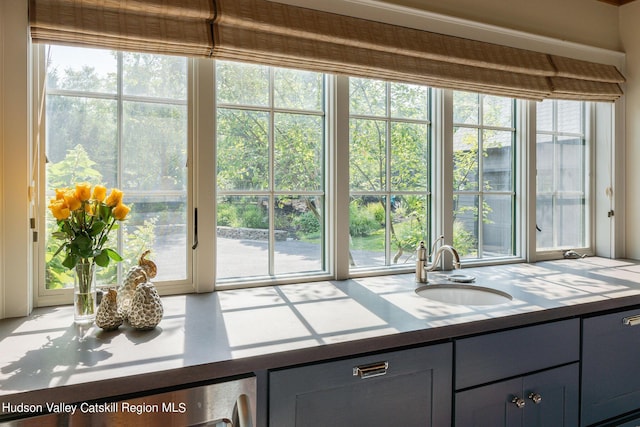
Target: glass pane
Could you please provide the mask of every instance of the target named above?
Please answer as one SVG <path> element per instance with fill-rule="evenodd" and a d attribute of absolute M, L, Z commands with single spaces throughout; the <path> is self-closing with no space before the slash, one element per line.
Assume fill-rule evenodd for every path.
<path fill-rule="evenodd" d="M 583 196 L 579 195 L 564 195 L 557 198 L 556 214 L 557 216 L 555 225 L 558 232 L 558 237 L 557 246 L 563 248 L 577 248 L 585 246 L 584 235 L 585 237 L 585 200 Z"/>
<path fill-rule="evenodd" d="M 350 186 L 351 190 L 356 190 L 377 191 L 385 189 L 386 183 L 386 122 L 382 121 L 359 119 L 352 119 L 350 122 Z"/>
<path fill-rule="evenodd" d="M 556 148 L 556 191 L 584 191 L 585 163 L 584 154 L 585 156 L 583 141 L 579 138 L 574 138 L 558 137 Z"/>
<path fill-rule="evenodd" d="M 554 223 L 553 194 L 542 194 L 538 193 L 536 200 L 536 244 L 538 249 L 551 249 L 555 247 L 554 238 Z"/>
<path fill-rule="evenodd" d="M 238 110 L 219 108 L 217 116 L 217 184 L 219 189 L 226 190 L 263 190 L 268 189 L 268 171 L 269 157 L 268 144 L 269 114 L 265 112 Z"/>
<path fill-rule="evenodd" d="M 293 190 L 316 191 L 323 189 L 323 142 L 324 138 L 323 125 L 323 117 L 297 114 L 276 113 L 275 118 L 275 181 L 277 190 Z"/>
<path fill-rule="evenodd" d="M 185 106 L 166 105 L 145 103 L 125 102 L 123 118 L 124 129 L 123 136 L 123 181 L 121 186 L 124 191 L 135 190 L 163 194 L 169 191 L 185 191 L 187 187 L 187 175 L 186 171 L 187 153 L 187 111 Z"/>
<path fill-rule="evenodd" d="M 87 181 L 93 184 L 99 183 L 108 187 L 117 186 L 117 139 L 118 135 L 117 116 L 117 101 L 49 95 L 47 99 L 46 141 L 47 167 L 47 188 L 51 191 L 55 188 L 75 186 L 76 182 Z"/>
<path fill-rule="evenodd" d="M 187 274 L 186 268 L 188 247 L 187 240 L 187 191 L 159 194 L 152 192 L 142 193 L 132 192 L 125 192 L 126 203 L 132 206 L 131 214 L 123 224 L 123 228 L 126 238 L 124 256 L 131 264 L 135 264 L 144 250 L 152 249 L 151 257 L 158 266 L 158 272 L 154 281 L 186 280 Z M 126 263 L 122 268 L 128 269 Z"/>
<path fill-rule="evenodd" d="M 582 116 L 583 103 L 576 101 L 557 101 L 558 117 L 558 132 L 569 133 L 583 133 Z"/>
<path fill-rule="evenodd" d="M 403 264 L 415 262 L 415 251 L 420 241 L 429 241 L 428 227 L 429 219 L 427 208 L 427 196 L 405 195 L 395 195 L 391 197 L 391 219 L 393 226 L 391 230 L 391 264 Z"/>
<path fill-rule="evenodd" d="M 513 133 L 508 131 L 483 130 L 483 191 L 509 191 L 513 189 L 513 174 L 512 176 L 513 160 L 512 141 Z"/>
<path fill-rule="evenodd" d="M 479 95 L 476 93 L 453 91 L 453 120 L 455 124 L 479 124 Z"/>
<path fill-rule="evenodd" d="M 218 104 L 228 104 L 258 106 L 269 106 L 269 67 L 259 65 L 229 62 L 223 61 L 216 61 L 216 100 Z"/>
<path fill-rule="evenodd" d="M 427 125 L 419 124 L 391 122 L 391 129 L 392 149 L 391 156 L 391 188 L 394 190 L 417 191 L 426 191 L 428 183 L 429 170 L 428 155 L 428 129 Z"/>
<path fill-rule="evenodd" d="M 274 106 L 277 108 L 302 110 L 319 111 L 323 111 L 323 75 L 319 73 L 279 68 L 274 70 Z"/>
<path fill-rule="evenodd" d="M 550 100 L 539 102 L 536 105 L 536 112 L 537 130 L 540 131 L 552 132 L 554 130 L 553 123 L 553 113 L 554 101 Z"/>
<path fill-rule="evenodd" d="M 187 63 L 186 58 L 180 57 L 135 53 L 123 53 L 123 93 L 128 95 L 174 99 L 187 99 Z"/>
<path fill-rule="evenodd" d="M 479 237 L 478 228 L 478 211 L 479 197 L 471 195 L 454 195 L 453 245 L 456 249 L 462 258 L 478 258 L 478 241 Z"/>
<path fill-rule="evenodd" d="M 513 127 L 513 99 L 495 96 L 483 95 L 483 126 L 505 127 L 509 128 Z"/>
<path fill-rule="evenodd" d="M 263 276 L 268 275 L 268 223 L 268 199 L 260 197 L 229 196 L 227 197 L 219 197 L 217 201 L 217 242 L 216 253 L 217 259 L 216 266 L 217 278 L 222 279 L 236 277 Z"/>
<path fill-rule="evenodd" d="M 537 179 L 537 194 L 554 192 L 554 182 L 555 148 L 553 136 L 545 134 L 538 134 L 537 137 L 536 149 Z"/>
<path fill-rule="evenodd" d="M 478 130 L 474 128 L 454 128 L 454 191 L 465 191 L 478 190 L 478 167 L 479 163 L 478 154 Z"/>
<path fill-rule="evenodd" d="M 275 213 L 275 274 L 299 273 L 323 270 L 324 212 L 324 197 L 290 196 L 292 197 L 281 197 L 276 200 Z"/>
<path fill-rule="evenodd" d="M 349 210 L 350 223 L 349 227 L 350 237 L 350 265 L 357 268 L 362 267 L 385 266 L 385 240 L 386 206 L 385 198 L 381 196 L 362 196 L 360 197 L 353 197 L 350 203 Z"/>
<path fill-rule="evenodd" d="M 514 255 L 512 247 L 513 237 L 513 201 L 511 196 L 502 196 L 488 195 L 484 197 L 482 226 L 483 233 L 482 240 L 483 258 Z"/>
<path fill-rule="evenodd" d="M 117 93 L 117 52 L 101 49 L 96 49 L 49 45 L 47 48 L 48 64 L 46 85 L 49 90 L 58 89 L 105 93 Z"/>
<path fill-rule="evenodd" d="M 391 117 L 396 118 L 402 118 L 418 120 L 428 120 L 429 116 L 428 108 L 429 102 L 429 88 L 424 86 L 413 85 L 397 83 L 390 83 L 391 97 Z"/>
<path fill-rule="evenodd" d="M 380 116 L 386 116 L 386 111 L 387 98 L 386 91 L 386 83 L 381 81 L 357 78 L 350 78 L 350 114 L 357 115 Z"/>

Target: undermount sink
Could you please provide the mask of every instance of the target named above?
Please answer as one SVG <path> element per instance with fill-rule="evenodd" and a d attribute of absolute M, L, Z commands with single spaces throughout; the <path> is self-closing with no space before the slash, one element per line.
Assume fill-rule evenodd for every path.
<path fill-rule="evenodd" d="M 512 296 L 505 292 L 495 289 L 481 286 L 465 284 L 431 284 L 417 288 L 416 293 L 421 296 L 433 300 L 449 304 L 478 306 L 479 305 L 494 305 L 506 303 L 512 300 Z"/>

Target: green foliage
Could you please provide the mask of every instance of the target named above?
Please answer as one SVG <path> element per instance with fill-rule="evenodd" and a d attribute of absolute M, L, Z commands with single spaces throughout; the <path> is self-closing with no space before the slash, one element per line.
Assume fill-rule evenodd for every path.
<path fill-rule="evenodd" d="M 455 220 L 453 224 L 453 245 L 461 257 L 466 256 L 475 256 L 477 245 L 477 240 L 472 232 L 466 230 L 462 221 Z"/>
<path fill-rule="evenodd" d="M 313 234 L 319 232 L 321 228 L 318 219 L 314 213 L 310 211 L 307 211 L 302 214 L 295 217 L 294 222 L 295 226 L 299 229 L 301 233 L 306 234 Z"/>
<path fill-rule="evenodd" d="M 363 209 L 357 201 L 352 201 L 349 206 L 349 212 L 350 224 L 349 228 L 351 237 L 361 237 L 366 236 L 381 228 L 380 224 L 376 219 L 374 214 L 369 210 L 365 208 Z"/>
<path fill-rule="evenodd" d="M 240 227 L 260 229 L 268 229 L 268 217 L 264 209 L 257 205 L 253 204 L 246 204 L 241 206 L 239 210 L 238 216 L 240 219 Z"/>
<path fill-rule="evenodd" d="M 238 225 L 238 220 L 237 213 L 235 208 L 232 204 L 224 203 L 217 203 L 217 226 L 228 226 L 230 227 Z"/>

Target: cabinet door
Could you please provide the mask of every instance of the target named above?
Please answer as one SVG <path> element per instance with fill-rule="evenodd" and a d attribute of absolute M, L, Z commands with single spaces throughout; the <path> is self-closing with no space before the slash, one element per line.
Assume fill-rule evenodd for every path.
<path fill-rule="evenodd" d="M 447 426 L 451 423 L 452 355 L 452 344 L 433 346 L 323 363 L 271 372 L 269 378 L 269 426 L 274 427 L 352 427 L 356 426 L 379 427 L 397 426 L 410 427 Z"/>
<path fill-rule="evenodd" d="M 525 427 L 542 427 L 546 426 L 561 427 L 573 427 L 578 425 L 579 401 L 579 365 L 574 364 L 554 369 L 547 370 L 537 374 L 526 376 L 523 381 L 523 394 L 526 404 L 523 413 Z"/>
<path fill-rule="evenodd" d="M 522 393 L 522 378 L 518 378 L 510 380 L 479 387 L 456 393 L 455 402 L 455 427 L 518 427 L 522 425 L 522 407 L 519 407 L 517 399 L 522 399 L 519 403 L 525 402 Z"/>
<path fill-rule="evenodd" d="M 460 427 L 575 427 L 578 423 L 579 399 L 579 371 L 578 362 L 574 364 L 548 370 L 538 373 L 471 389 L 456 393 L 455 426 Z"/>
<path fill-rule="evenodd" d="M 638 352 L 640 348 L 640 309 L 592 317 L 583 320 L 582 391 L 582 413 L 581 424 L 585 426 L 600 422 L 640 408 L 640 366 Z"/>

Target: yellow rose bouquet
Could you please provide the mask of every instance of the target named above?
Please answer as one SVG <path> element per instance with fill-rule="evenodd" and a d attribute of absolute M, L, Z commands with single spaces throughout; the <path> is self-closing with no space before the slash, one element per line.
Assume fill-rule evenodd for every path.
<path fill-rule="evenodd" d="M 49 209 L 57 221 L 58 229 L 52 236 L 63 241 L 53 257 L 64 251 L 65 255 L 62 265 L 70 269 L 75 268 L 76 274 L 75 302 L 77 323 L 85 323 L 92 322 L 95 315 L 95 282 L 94 278 L 95 266 L 107 267 L 111 261 L 120 262 L 123 258 L 113 249 L 104 247 L 111 231 L 119 227 L 117 222 L 125 220 L 130 210 L 128 206 L 122 203 L 123 192 L 114 187 L 108 196 L 105 186 L 97 185 L 92 189 L 88 182 L 77 183 L 75 189 L 64 188 L 56 189 L 56 197 L 50 201 Z"/>

